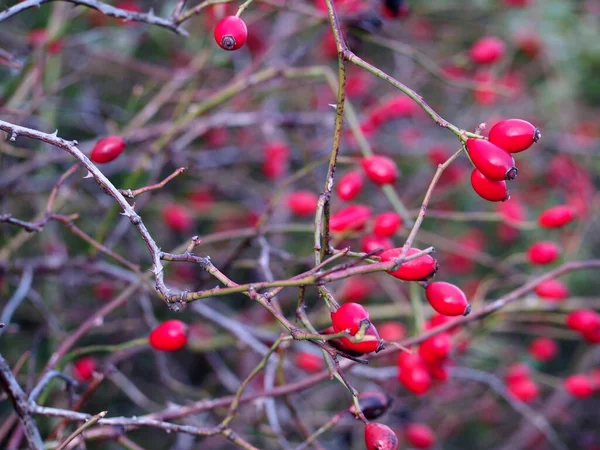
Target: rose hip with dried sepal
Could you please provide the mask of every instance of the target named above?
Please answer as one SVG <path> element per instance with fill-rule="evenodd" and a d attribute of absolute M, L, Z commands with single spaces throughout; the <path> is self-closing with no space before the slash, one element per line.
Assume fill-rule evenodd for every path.
<path fill-rule="evenodd" d="M 471 309 L 464 292 L 457 286 L 453 284 L 445 282 L 433 282 L 428 284 L 425 289 L 425 293 L 428 301 L 434 310 L 440 314 L 448 316 L 457 316 L 461 315 L 465 316 L 469 314 Z"/>
<path fill-rule="evenodd" d="M 353 342 L 345 337 L 340 338 L 342 345 L 346 348 L 361 353 L 365 353 L 376 352 L 382 349 L 383 343 L 380 338 L 374 325 L 371 324 L 368 311 L 361 304 L 349 302 L 342 305 L 335 311 L 331 313 L 332 326 L 336 333 L 347 331 L 351 336 L 355 336 L 359 331 L 361 327 L 366 325 L 365 338 L 369 337 L 371 339 L 367 339 L 357 342 Z"/>
<path fill-rule="evenodd" d="M 398 439 L 395 433 L 388 426 L 373 422 L 366 425 L 364 437 L 365 437 L 365 443 L 367 450 L 398 450 Z"/>
<path fill-rule="evenodd" d="M 515 179 L 518 172 L 513 158 L 508 152 L 488 141 L 483 139 L 471 139 L 466 140 L 466 147 L 469 155 L 475 167 L 487 178 L 498 181 Z"/>
<path fill-rule="evenodd" d="M 236 16 L 227 16 L 219 21 L 214 31 L 214 38 L 217 44 L 223 49 L 229 51 L 239 50 L 246 42 L 248 35 L 247 27 L 244 21 L 240 18 Z"/>
<path fill-rule="evenodd" d="M 489 141 L 494 144 L 510 153 L 516 153 L 521 152 L 527 149 L 541 138 L 541 134 L 540 130 L 530 123 L 524 120 L 518 119 L 508 119 L 497 123 L 490 129 L 489 136 Z"/>

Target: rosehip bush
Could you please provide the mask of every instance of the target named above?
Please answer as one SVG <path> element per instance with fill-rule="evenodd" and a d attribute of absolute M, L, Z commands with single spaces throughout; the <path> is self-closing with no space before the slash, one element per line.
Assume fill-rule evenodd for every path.
<path fill-rule="evenodd" d="M 0 449 L 47 448 L 250 449 L 549 448 L 593 450 L 600 440 L 600 300 L 599 180 L 600 130 L 597 33 L 599 11 L 594 1 L 495 0 L 457 3 L 407 0 L 183 1 L 114 0 L 54 2 L 12 1 L 0 5 Z"/>

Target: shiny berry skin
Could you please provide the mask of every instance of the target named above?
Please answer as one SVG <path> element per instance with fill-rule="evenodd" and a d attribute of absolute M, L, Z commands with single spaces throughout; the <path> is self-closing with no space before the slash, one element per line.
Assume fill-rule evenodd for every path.
<path fill-rule="evenodd" d="M 383 251 L 388 250 L 394 247 L 394 243 L 390 239 L 378 236 L 372 235 L 366 235 L 361 240 L 361 251 L 365 253 L 371 253 L 375 255 L 379 254 Z M 372 253 L 376 251 L 378 253 Z"/>
<path fill-rule="evenodd" d="M 376 391 L 368 391 L 359 395 L 358 399 L 360 408 L 366 419 L 370 420 L 374 420 L 380 417 L 388 410 L 392 403 L 392 399 L 389 395 Z M 355 409 L 353 404 L 350 408 L 350 412 L 354 414 Z"/>
<path fill-rule="evenodd" d="M 504 377 L 506 383 L 511 384 L 525 379 L 529 379 L 531 374 L 531 370 L 529 366 L 523 363 L 515 363 L 508 367 Z"/>
<path fill-rule="evenodd" d="M 592 395 L 594 390 L 593 384 L 591 379 L 589 376 L 581 374 L 576 374 L 568 377 L 564 380 L 564 387 L 567 392 L 571 395 L 578 398 L 586 398 Z"/>
<path fill-rule="evenodd" d="M 434 310 L 440 314 L 447 316 L 457 316 L 461 315 L 465 316 L 469 314 L 471 309 L 464 292 L 459 288 L 451 283 L 443 282 L 432 282 L 427 285 L 425 292 L 427 299 Z"/>
<path fill-rule="evenodd" d="M 559 205 L 550 208 L 541 213 L 538 218 L 538 222 L 541 227 L 546 228 L 559 228 L 571 222 L 575 217 L 575 213 L 572 207 L 568 205 Z"/>
<path fill-rule="evenodd" d="M 75 362 L 73 368 L 73 374 L 77 380 L 85 382 L 91 380 L 93 376 L 94 371 L 96 370 L 97 366 L 96 362 L 94 358 L 88 356 L 80 359 Z"/>
<path fill-rule="evenodd" d="M 507 387 L 509 392 L 516 398 L 526 403 L 533 401 L 537 397 L 539 393 L 539 389 L 536 383 L 530 379 L 526 378 L 521 380 L 509 383 Z"/>
<path fill-rule="evenodd" d="M 316 212 L 318 201 L 318 196 L 312 192 L 308 191 L 296 191 L 289 194 L 287 198 L 287 206 L 296 216 L 311 216 Z"/>
<path fill-rule="evenodd" d="M 438 268 L 437 261 L 429 255 L 423 255 L 421 257 L 405 262 L 395 271 L 387 272 L 394 277 L 406 281 L 420 281 L 429 279 L 435 274 Z M 402 248 L 394 248 L 379 254 L 382 262 L 394 261 L 399 257 L 402 252 Z M 420 252 L 421 250 L 414 248 L 410 248 L 406 254 L 406 256 L 410 256 Z"/>
<path fill-rule="evenodd" d="M 377 235 L 383 237 L 389 237 L 393 236 L 396 232 L 402 225 L 402 220 L 399 215 L 395 212 L 385 212 L 376 216 L 374 220 L 374 225 L 373 232 Z"/>
<path fill-rule="evenodd" d="M 503 149 L 511 153 L 517 153 L 526 150 L 534 143 L 538 142 L 541 137 L 541 131 L 530 123 L 524 120 L 518 119 L 508 119 L 497 123 L 489 130 L 489 141 Z"/>
<path fill-rule="evenodd" d="M 220 47 L 225 50 L 232 51 L 240 49 L 246 42 L 248 35 L 246 24 L 243 20 L 235 16 L 227 16 L 219 21 L 214 31 L 214 36 L 215 40 Z"/>
<path fill-rule="evenodd" d="M 382 424 L 372 422 L 366 425 L 364 437 L 365 437 L 365 443 L 367 450 L 398 450 L 398 439 L 394 431 L 387 426 Z"/>
<path fill-rule="evenodd" d="M 426 393 L 429 389 L 431 385 L 431 378 L 424 364 L 422 363 L 413 367 L 404 368 L 400 368 L 398 379 L 401 384 L 408 390 L 418 397 Z"/>
<path fill-rule="evenodd" d="M 404 431 L 404 436 L 407 442 L 413 447 L 417 449 L 428 449 L 432 447 L 435 443 L 435 435 L 432 429 L 428 425 L 420 423 L 412 423 L 407 425 Z"/>
<path fill-rule="evenodd" d="M 476 167 L 471 174 L 471 184 L 474 191 L 482 198 L 491 202 L 504 202 L 510 198 L 510 193 L 507 187 L 506 181 L 502 180 L 493 180 L 483 175 Z"/>
<path fill-rule="evenodd" d="M 425 363 L 435 366 L 444 361 L 449 355 L 452 348 L 452 341 L 450 335 L 447 333 L 440 333 L 432 337 L 423 341 L 419 347 L 419 354 Z"/>
<path fill-rule="evenodd" d="M 163 220 L 170 229 L 176 232 L 184 232 L 190 229 L 193 225 L 193 217 L 189 214 L 188 209 L 181 205 L 174 203 L 169 203 L 163 207 L 162 212 Z"/>
<path fill-rule="evenodd" d="M 334 312 L 331 313 L 332 326 L 336 333 L 347 330 L 352 335 L 356 334 L 359 330 L 361 322 L 365 320 L 369 320 L 370 316 L 367 310 L 361 304 L 349 302 L 342 305 Z"/>
<path fill-rule="evenodd" d="M 515 178 L 518 172 L 513 158 L 508 152 L 486 140 L 482 139 L 468 139 L 466 145 L 468 153 L 475 167 L 486 177 L 492 180 L 500 181 L 505 180 L 511 180 Z"/>
<path fill-rule="evenodd" d="M 336 191 L 340 199 L 344 201 L 349 201 L 354 199 L 360 192 L 364 184 L 364 179 L 362 173 L 358 171 L 353 171 L 347 173 L 341 177 L 338 184 L 337 183 Z"/>
<path fill-rule="evenodd" d="M 119 136 L 108 136 L 97 141 L 91 152 L 90 159 L 97 164 L 107 163 L 114 160 L 122 153 L 126 146 L 126 144 L 123 138 Z"/>
<path fill-rule="evenodd" d="M 443 382 L 448 380 L 450 375 L 447 366 L 443 362 L 438 364 L 432 365 L 427 365 L 427 369 L 432 379 Z"/>
<path fill-rule="evenodd" d="M 430 319 L 426 324 L 426 328 L 427 330 L 441 326 L 447 323 L 453 322 L 456 320 L 453 317 L 437 313 L 430 318 Z M 451 334 L 455 333 L 460 330 L 460 327 L 456 326 L 445 331 Z"/>
<path fill-rule="evenodd" d="M 331 232 L 359 231 L 363 229 L 371 216 L 371 209 L 365 205 L 350 205 L 331 215 L 329 224 Z"/>
<path fill-rule="evenodd" d="M 312 353 L 301 351 L 295 354 L 295 365 L 301 369 L 307 372 L 312 373 L 318 372 L 325 367 L 324 359 L 320 356 Z"/>
<path fill-rule="evenodd" d="M 600 329 L 600 314 L 593 310 L 587 309 L 582 309 L 570 312 L 566 319 L 566 323 L 567 327 L 583 334 L 592 333 Z"/>
<path fill-rule="evenodd" d="M 395 162 L 389 157 L 378 155 L 362 158 L 361 163 L 363 169 L 366 175 L 370 180 L 379 185 L 382 185 L 394 183 L 397 179 L 399 175 L 399 171 Z"/>
<path fill-rule="evenodd" d="M 540 337 L 532 341 L 528 349 L 530 354 L 532 358 L 540 362 L 547 362 L 551 360 L 555 357 L 558 352 L 558 346 L 555 340 L 545 337 Z"/>
<path fill-rule="evenodd" d="M 423 366 L 424 363 L 421 357 L 418 353 L 410 353 L 405 351 L 401 351 L 398 357 L 397 361 L 397 365 L 399 369 L 404 369 L 409 370 L 419 366 Z"/>
<path fill-rule="evenodd" d="M 564 283 L 559 280 L 555 279 L 549 279 L 551 280 L 546 280 L 537 285 L 534 289 L 534 292 L 541 298 L 550 301 L 561 301 L 569 297 L 569 291 L 567 287 Z"/>
<path fill-rule="evenodd" d="M 550 264 L 556 261 L 559 257 L 561 252 L 560 247 L 556 244 L 552 242 L 548 241 L 542 241 L 534 244 L 529 248 L 527 253 L 528 259 L 531 264 L 543 265 Z"/>
<path fill-rule="evenodd" d="M 487 36 L 480 39 L 473 44 L 469 51 L 469 55 L 472 61 L 477 64 L 491 64 L 496 62 L 504 56 L 506 48 L 504 42 L 498 38 L 493 36 Z"/>
<path fill-rule="evenodd" d="M 149 336 L 149 345 L 156 350 L 170 352 L 177 351 L 185 347 L 187 340 L 187 325 L 179 320 L 167 320 L 152 330 Z"/>
<path fill-rule="evenodd" d="M 359 354 L 363 354 L 380 351 L 384 348 L 384 344 L 380 337 L 376 328 L 374 325 L 370 324 L 365 333 L 365 339 L 359 342 L 353 342 L 349 339 L 344 337 L 340 338 L 340 343 L 344 349 Z"/>

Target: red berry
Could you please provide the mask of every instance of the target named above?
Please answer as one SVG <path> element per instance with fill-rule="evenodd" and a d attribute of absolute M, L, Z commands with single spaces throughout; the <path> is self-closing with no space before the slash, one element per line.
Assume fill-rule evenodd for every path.
<path fill-rule="evenodd" d="M 434 282 L 428 284 L 425 290 L 426 297 L 433 309 L 439 313 L 448 316 L 468 315 L 470 313 L 471 309 L 464 292 L 459 288 L 451 283 L 443 282 Z"/>
<path fill-rule="evenodd" d="M 318 355 L 304 351 L 302 351 L 295 354 L 295 365 L 301 369 L 307 372 L 312 373 L 317 372 L 321 370 L 325 367 L 324 361 L 322 357 Z"/>
<path fill-rule="evenodd" d="M 448 357 L 452 348 L 452 341 L 450 335 L 447 333 L 440 333 L 424 341 L 419 348 L 419 354 L 426 363 L 433 366 L 438 365 Z"/>
<path fill-rule="evenodd" d="M 366 425 L 365 430 L 365 443 L 367 450 L 398 450 L 398 439 L 395 433 L 388 426 L 373 422 Z"/>
<path fill-rule="evenodd" d="M 575 215 L 574 211 L 571 206 L 565 205 L 559 205 L 550 208 L 541 213 L 538 219 L 538 222 L 541 227 L 548 228 L 558 228 L 563 226 L 569 223 L 574 219 Z"/>
<path fill-rule="evenodd" d="M 587 309 L 581 309 L 569 313 L 566 319 L 566 323 L 567 327 L 583 334 L 595 332 L 600 328 L 600 314 L 593 310 Z"/>
<path fill-rule="evenodd" d="M 512 395 L 523 402 L 528 403 L 532 401 L 537 397 L 539 393 L 539 389 L 536 383 L 530 379 L 526 378 L 508 384 L 507 388 Z"/>
<path fill-rule="evenodd" d="M 505 180 L 511 180 L 515 178 L 518 172 L 515 166 L 515 162 L 513 158 L 508 152 L 486 140 L 482 139 L 468 139 L 466 145 L 468 153 L 475 167 L 487 178 L 498 181 Z"/>
<path fill-rule="evenodd" d="M 331 317 L 333 328 L 336 333 L 346 331 L 353 336 L 358 332 L 363 323 L 368 322 L 368 327 L 364 337 L 370 336 L 376 339 L 365 340 L 360 342 L 353 342 L 343 336 L 340 340 L 345 348 L 362 353 L 367 353 L 380 350 L 381 344 L 381 340 L 375 327 L 370 323 L 370 319 L 368 311 L 361 304 L 349 302 L 340 306 L 337 311 L 331 313 Z"/>
<path fill-rule="evenodd" d="M 555 340 L 545 337 L 540 337 L 533 340 L 529 346 L 529 352 L 532 358 L 538 361 L 542 362 L 546 362 L 552 360 L 556 355 L 558 351 L 558 346 Z"/>
<path fill-rule="evenodd" d="M 364 227 L 371 216 L 371 209 L 365 205 L 351 205 L 346 207 L 331 215 L 329 224 L 331 232 L 359 231 L 364 228 Z"/>
<path fill-rule="evenodd" d="M 214 32 L 214 38 L 218 45 L 225 50 L 230 51 L 238 50 L 240 48 L 245 44 L 248 36 L 247 28 L 245 22 L 240 18 L 236 16 L 226 16 L 218 22 Z"/>
<path fill-rule="evenodd" d="M 432 447 L 435 443 L 435 435 L 432 429 L 428 425 L 420 423 L 412 423 L 407 425 L 404 431 L 404 434 L 407 442 L 413 447 L 419 449 L 428 449 Z"/>
<path fill-rule="evenodd" d="M 449 374 L 447 366 L 443 363 L 435 365 L 427 365 L 427 369 L 432 379 L 443 382 L 449 380 Z"/>
<path fill-rule="evenodd" d="M 122 153 L 126 146 L 126 144 L 123 138 L 119 136 L 108 136 L 97 141 L 91 152 L 90 157 L 91 160 L 96 163 L 106 163 L 114 160 Z"/>
<path fill-rule="evenodd" d="M 469 51 L 469 55 L 472 61 L 477 64 L 491 64 L 497 61 L 503 57 L 505 53 L 505 45 L 503 41 L 496 37 L 492 36 L 487 36 L 480 39 L 473 44 Z"/>
<path fill-rule="evenodd" d="M 383 237 L 372 235 L 366 235 L 361 240 L 361 251 L 365 253 L 372 253 L 379 249 L 378 253 L 373 253 L 376 255 L 380 254 L 381 252 L 389 249 L 394 248 L 394 243 L 389 239 Z"/>
<path fill-rule="evenodd" d="M 412 353 L 405 351 L 401 351 L 398 357 L 397 361 L 397 365 L 399 369 L 406 369 L 408 370 L 419 366 L 423 366 L 424 363 L 421 357 L 418 353 Z"/>
<path fill-rule="evenodd" d="M 362 167 L 366 175 L 370 180 L 379 185 L 382 185 L 394 183 L 397 179 L 399 175 L 399 171 L 395 162 L 389 157 L 378 155 L 366 157 L 361 160 Z"/>
<path fill-rule="evenodd" d="M 474 191 L 483 199 L 493 202 L 504 202 L 510 198 L 510 194 L 505 180 L 493 180 L 483 175 L 476 167 L 472 172 L 471 177 L 471 184 Z"/>
<path fill-rule="evenodd" d="M 295 215 L 302 216 L 308 216 L 312 215 L 316 212 L 318 201 L 318 196 L 312 192 L 308 191 L 296 191 L 289 194 L 287 198 L 287 203 L 288 207 Z"/>
<path fill-rule="evenodd" d="M 550 264 L 556 261 L 559 257 L 561 252 L 560 247 L 556 244 L 552 242 L 548 241 L 544 241 L 533 244 L 528 250 L 527 255 L 530 263 L 532 264 L 543 265 Z"/>
<path fill-rule="evenodd" d="M 262 171 L 265 176 L 271 179 L 276 179 L 281 177 L 285 171 L 291 151 L 287 144 L 283 142 L 276 142 L 270 142 L 265 145 L 263 152 L 263 156 Z"/>
<path fill-rule="evenodd" d="M 371 319 L 368 312 L 361 304 L 349 302 L 342 305 L 334 312 L 331 313 L 332 324 L 335 332 L 339 332 L 347 330 L 352 335 L 356 334 L 359 330 L 361 322 Z"/>
<path fill-rule="evenodd" d="M 364 182 L 362 174 L 358 171 L 353 171 L 347 173 L 341 177 L 338 184 L 336 189 L 337 193 L 341 200 L 345 201 L 349 201 L 354 199 L 360 192 L 363 186 Z"/>
<path fill-rule="evenodd" d="M 179 320 L 167 320 L 152 330 L 149 336 L 149 342 L 150 346 L 157 350 L 171 352 L 182 349 L 187 344 L 187 325 Z"/>
<path fill-rule="evenodd" d="M 376 235 L 384 237 L 388 237 L 393 236 L 402 224 L 402 220 L 399 215 L 395 212 L 385 212 L 376 216 L 374 220 L 374 227 L 373 231 Z"/>
<path fill-rule="evenodd" d="M 489 141 L 503 149 L 511 153 L 517 153 L 527 149 L 541 138 L 541 134 L 540 130 L 530 123 L 520 119 L 507 119 L 496 124 L 489 130 Z"/>
<path fill-rule="evenodd" d="M 177 232 L 184 232 L 190 229 L 193 225 L 193 219 L 186 208 L 184 206 L 174 203 L 169 203 L 163 207 L 162 212 L 163 219 L 169 228 Z"/>
<path fill-rule="evenodd" d="M 397 341 L 405 337 L 407 332 L 406 328 L 403 324 L 394 322 L 386 322 L 377 326 L 381 337 L 381 338 L 387 341 Z"/>
<path fill-rule="evenodd" d="M 456 319 L 449 316 L 437 313 L 432 316 L 426 325 L 426 329 L 431 329 L 443 325 L 447 323 L 456 321 Z M 456 326 L 447 330 L 448 333 L 452 334 L 458 331 L 460 327 Z"/>
<path fill-rule="evenodd" d="M 80 381 L 88 381 L 92 379 L 94 371 L 96 370 L 97 366 L 96 362 L 94 358 L 87 356 L 89 357 L 84 357 L 78 360 L 74 363 L 74 368 L 73 373 L 76 379 Z"/>
<path fill-rule="evenodd" d="M 516 363 L 509 366 L 505 374 L 505 381 L 508 385 L 525 379 L 529 379 L 531 372 L 530 367 L 523 363 Z"/>
<path fill-rule="evenodd" d="M 421 281 L 431 278 L 436 272 L 438 268 L 437 261 L 429 255 L 424 255 L 420 257 L 403 263 L 397 271 L 387 272 L 391 275 L 396 278 L 406 281 Z M 394 248 L 381 253 L 379 256 L 382 262 L 394 261 L 399 257 L 402 251 L 402 248 Z M 414 248 L 410 248 L 406 254 L 406 256 L 410 256 L 420 252 L 421 250 Z"/>
<path fill-rule="evenodd" d="M 579 398 L 586 398 L 592 395 L 594 390 L 593 385 L 591 378 L 586 375 L 580 374 L 576 374 L 568 377 L 564 380 L 564 387 L 567 392 L 573 396 Z"/>
<path fill-rule="evenodd" d="M 569 297 L 569 291 L 565 284 L 559 280 L 555 279 L 549 279 L 551 280 L 546 280 L 537 285 L 534 289 L 535 293 L 541 298 L 550 301 L 561 301 Z"/>
<path fill-rule="evenodd" d="M 400 372 L 398 376 L 399 382 L 409 391 L 418 396 L 425 394 L 429 390 L 431 383 L 431 378 L 424 364 L 422 362 L 414 367 L 402 368 L 399 369 Z"/>
<path fill-rule="evenodd" d="M 582 335 L 586 342 L 592 344 L 596 344 L 600 343 L 600 328 L 595 330 L 582 333 Z"/>
<path fill-rule="evenodd" d="M 531 2 L 533 0 L 503 0 L 503 3 L 508 6 L 514 7 L 518 7 L 522 8 L 528 6 Z"/>

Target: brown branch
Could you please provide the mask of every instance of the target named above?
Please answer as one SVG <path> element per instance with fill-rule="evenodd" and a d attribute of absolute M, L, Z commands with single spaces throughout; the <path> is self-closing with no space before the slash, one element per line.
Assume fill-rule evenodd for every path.
<path fill-rule="evenodd" d="M 135 190 L 128 189 L 126 190 L 121 189 L 118 191 L 126 197 L 131 198 L 137 197 L 136 196 L 146 192 L 159 189 L 165 186 L 168 182 L 172 180 L 187 170 L 186 168 L 182 167 L 176 170 L 162 181 L 158 183 L 140 188 Z"/>
<path fill-rule="evenodd" d="M 60 0 L 66 1 L 75 5 L 82 5 L 96 10 L 108 16 L 130 21 L 142 22 L 154 25 L 168 29 L 180 35 L 186 36 L 189 34 L 175 22 L 155 16 L 152 10 L 147 13 L 129 11 L 111 6 L 105 3 L 94 0 Z M 7 9 L 0 13 L 0 22 L 14 16 L 27 9 L 35 7 L 39 8 L 42 4 L 51 2 L 56 0 L 26 0 Z"/>

